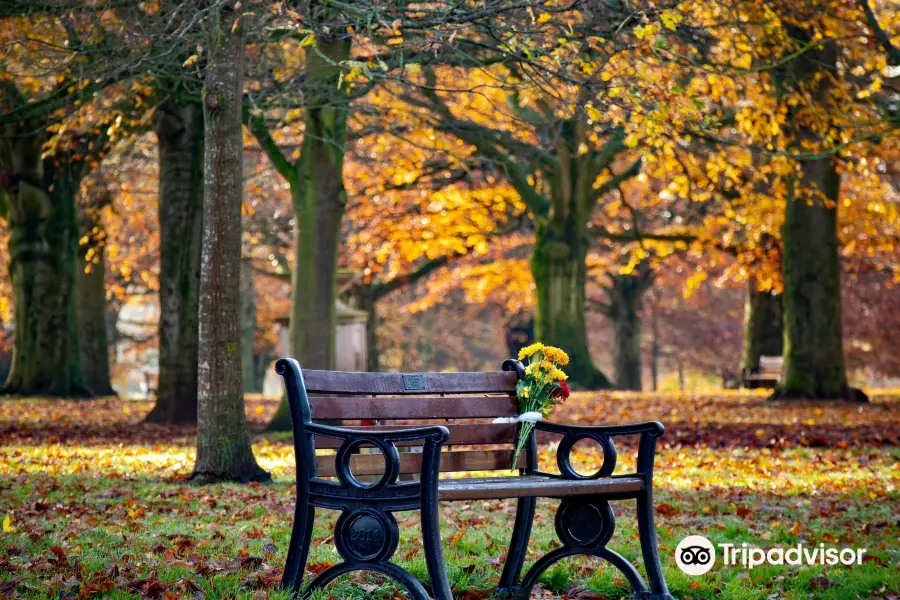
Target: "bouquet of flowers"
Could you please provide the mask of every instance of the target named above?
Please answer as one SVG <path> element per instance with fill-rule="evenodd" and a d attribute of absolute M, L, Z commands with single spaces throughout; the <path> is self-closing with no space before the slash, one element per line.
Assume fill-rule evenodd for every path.
<path fill-rule="evenodd" d="M 520 452 L 524 448 L 537 421 L 541 421 L 549 415 L 553 407 L 565 401 L 571 393 L 566 382 L 567 376 L 560 368 L 568 364 L 569 356 L 559 348 L 536 343 L 522 349 L 519 353 L 518 360 L 526 361 L 524 378 L 518 381 L 516 389 L 520 412 L 520 416 L 510 419 L 498 419 L 494 422 L 514 422 L 520 424 L 519 435 L 512 461 L 512 468 L 516 467 Z"/>

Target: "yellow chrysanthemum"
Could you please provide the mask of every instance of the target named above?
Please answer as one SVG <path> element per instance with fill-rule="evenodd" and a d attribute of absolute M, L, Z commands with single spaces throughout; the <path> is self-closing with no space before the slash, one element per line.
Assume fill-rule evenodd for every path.
<path fill-rule="evenodd" d="M 551 372 L 555 368 L 555 364 L 547 360 L 543 360 L 537 365 L 547 373 Z"/>
<path fill-rule="evenodd" d="M 530 376 L 534 375 L 537 370 L 539 369 L 540 365 L 540 363 L 530 363 L 525 369 L 525 374 L 529 376 Z"/>
<path fill-rule="evenodd" d="M 527 386 L 523 387 L 519 395 L 523 398 L 527 398 L 530 394 L 531 390 L 530 386 Z"/>
<path fill-rule="evenodd" d="M 560 369 L 555 368 L 549 372 L 548 377 L 552 381 L 561 381 L 567 379 L 567 375 Z"/>
<path fill-rule="evenodd" d="M 535 353 L 544 349 L 544 344 L 538 342 L 521 349 L 519 353 L 518 358 L 520 361 L 535 354 Z"/>
<path fill-rule="evenodd" d="M 544 358 L 555 363 L 560 366 L 565 366 L 568 364 L 569 360 L 567 353 L 560 349 L 552 346 L 543 347 Z"/>

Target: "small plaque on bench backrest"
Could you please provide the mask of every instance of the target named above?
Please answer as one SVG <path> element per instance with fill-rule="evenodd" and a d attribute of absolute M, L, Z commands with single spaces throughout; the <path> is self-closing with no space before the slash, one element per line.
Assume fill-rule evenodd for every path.
<path fill-rule="evenodd" d="M 407 391 L 425 391 L 425 374 L 404 374 L 403 377 L 404 389 Z"/>

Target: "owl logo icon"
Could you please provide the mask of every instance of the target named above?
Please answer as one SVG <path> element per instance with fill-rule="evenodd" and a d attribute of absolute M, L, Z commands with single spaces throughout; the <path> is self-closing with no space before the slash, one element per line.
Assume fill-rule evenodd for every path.
<path fill-rule="evenodd" d="M 692 535 L 683 539 L 678 545 L 675 550 L 675 559 L 678 566 L 683 572 L 689 575 L 701 575 L 709 571 L 713 566 L 715 562 L 715 549 L 712 543 L 705 536 Z"/>

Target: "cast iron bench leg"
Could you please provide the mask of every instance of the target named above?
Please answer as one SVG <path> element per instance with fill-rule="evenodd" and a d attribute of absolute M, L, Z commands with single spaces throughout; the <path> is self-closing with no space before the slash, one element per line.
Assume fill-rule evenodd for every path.
<path fill-rule="evenodd" d="M 652 491 L 648 489 L 637 498 L 637 519 L 642 555 L 650 585 L 650 592 L 646 600 L 675 600 L 669 592 L 663 573 L 658 549 L 653 512 Z"/>
<path fill-rule="evenodd" d="M 428 571 L 435 600 L 453 600 L 444 557 L 439 522 L 439 503 L 437 495 L 439 472 L 439 468 L 423 470 L 421 478 L 422 482 L 422 507 L 420 512 L 421 516 L 424 551 Z M 440 457 L 438 448 L 428 459 L 439 464 Z"/>
<path fill-rule="evenodd" d="M 645 475 L 645 488 L 637 498 L 637 519 L 642 555 L 650 584 L 650 592 L 647 600 L 674 600 L 668 590 L 661 565 L 657 543 L 653 504 L 653 472 L 657 435 L 643 434 L 640 439 L 638 454 L 638 470 Z"/>
<path fill-rule="evenodd" d="M 295 509 L 294 523 L 290 539 L 284 575 L 282 581 L 282 587 L 290 590 L 292 598 L 296 596 L 301 588 L 305 567 L 308 559 L 315 509 L 311 506 L 304 506 L 298 503 Z"/>
<path fill-rule="evenodd" d="M 516 517 L 507 556 L 497 589 L 498 594 L 502 596 L 513 596 L 516 592 L 527 552 L 536 506 L 536 498 L 531 497 L 518 499 Z"/>

